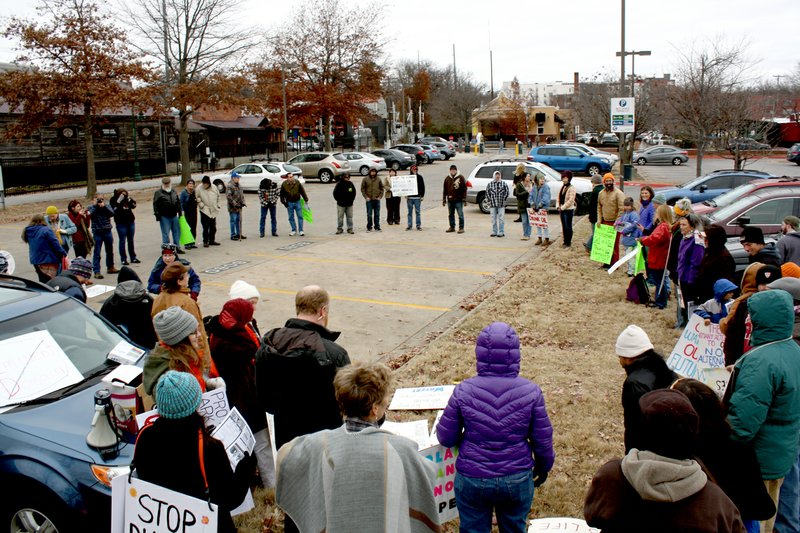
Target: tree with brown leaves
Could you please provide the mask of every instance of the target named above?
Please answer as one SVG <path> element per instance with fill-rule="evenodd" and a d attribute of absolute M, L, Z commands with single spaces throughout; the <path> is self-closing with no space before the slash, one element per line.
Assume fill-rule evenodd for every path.
<path fill-rule="evenodd" d="M 12 18 L 2 34 L 7 38 L 18 41 L 18 48 L 24 52 L 16 61 L 26 67 L 0 74 L 0 98 L 6 101 L 11 109 L 21 113 L 20 119 L 9 129 L 9 134 L 18 137 L 27 135 L 44 125 L 66 121 L 76 114 L 82 114 L 82 131 L 78 132 L 84 141 L 87 170 L 87 197 L 93 197 L 96 191 L 95 162 L 92 133 L 96 114 L 129 106 L 145 106 L 148 96 L 146 90 L 133 90 L 134 83 L 145 83 L 151 80 L 152 73 L 140 57 L 130 49 L 125 39 L 125 32 L 114 25 L 92 0 L 43 0 L 37 8 L 41 21 Z"/>

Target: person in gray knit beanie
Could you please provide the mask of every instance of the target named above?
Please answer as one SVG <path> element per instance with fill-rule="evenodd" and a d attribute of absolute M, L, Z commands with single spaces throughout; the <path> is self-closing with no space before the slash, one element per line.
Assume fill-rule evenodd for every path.
<path fill-rule="evenodd" d="M 190 373 L 171 370 L 163 374 L 156 385 L 155 395 L 159 416 L 170 419 L 178 419 L 185 418 L 197 411 L 202 399 L 202 392 L 198 381 Z"/>
<path fill-rule="evenodd" d="M 163 343 L 171 346 L 175 345 L 197 331 L 198 326 L 198 322 L 191 314 L 177 306 L 172 306 L 155 315 L 153 322 L 155 330 L 159 338 Z"/>

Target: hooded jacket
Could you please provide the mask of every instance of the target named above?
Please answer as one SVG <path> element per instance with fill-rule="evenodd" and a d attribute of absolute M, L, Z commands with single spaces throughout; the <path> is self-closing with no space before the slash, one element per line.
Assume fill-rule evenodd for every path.
<path fill-rule="evenodd" d="M 99 314 L 124 331 L 132 342 L 146 349 L 151 349 L 155 346 L 157 339 L 151 316 L 153 301 L 152 297 L 148 294 L 141 282 L 136 280 L 119 281 L 112 296 L 105 300 Z"/>
<path fill-rule="evenodd" d="M 759 262 L 764 264 L 768 264 L 776 266 L 780 268 L 783 262 L 777 247 L 776 247 L 775 243 L 769 242 L 757 253 L 749 257 L 749 263 Z"/>
<path fill-rule="evenodd" d="M 601 467 L 592 480 L 584 505 L 584 516 L 589 526 L 601 529 L 603 533 L 636 532 L 646 531 L 650 533 L 684 532 L 703 533 L 744 533 L 745 529 L 738 510 L 734 504 L 716 484 L 709 482 L 700 465 L 695 460 L 680 460 L 662 456 L 652 452 L 633 449 L 621 460 L 613 460 Z"/>
<path fill-rule="evenodd" d="M 781 257 L 783 263 L 791 262 L 800 265 L 800 232 L 796 231 L 793 231 L 783 236 L 777 243 L 777 250 Z"/>
<path fill-rule="evenodd" d="M 741 357 L 745 350 L 745 340 L 749 338 L 747 320 L 748 314 L 746 300 L 757 292 L 756 275 L 763 263 L 752 263 L 744 271 L 740 287 L 740 295 L 731 305 L 727 316 L 720 321 L 720 330 L 725 336 L 723 347 L 726 365 L 732 365 Z"/>
<path fill-rule="evenodd" d="M 25 232 L 26 240 L 29 246 L 29 258 L 31 265 L 52 264 L 60 265 L 62 258 L 66 254 L 63 248 L 59 243 L 53 231 L 47 225 L 33 225 L 25 227 Z"/>
<path fill-rule="evenodd" d="M 353 205 L 356 195 L 356 188 L 350 179 L 343 179 L 338 181 L 333 190 L 333 196 L 338 206 L 346 207 L 350 207 Z"/>
<path fill-rule="evenodd" d="M 679 245 L 677 267 L 676 265 L 678 279 L 681 283 L 693 285 L 697 280 L 699 271 L 699 267 L 705 252 L 704 246 L 696 242 L 696 234 L 692 233 L 689 237 L 681 235 L 682 238 Z"/>
<path fill-rule="evenodd" d="M 641 445 L 641 438 L 640 434 L 642 421 L 642 416 L 639 401 L 642 396 L 650 391 L 669 387 L 678 377 L 667 365 L 664 359 L 652 349 L 638 356 L 635 361 L 624 367 L 627 376 L 622 388 L 622 403 L 624 419 L 624 442 L 626 452 Z"/>
<path fill-rule="evenodd" d="M 163 291 L 154 299 L 151 313 L 152 317 L 172 306 L 177 306 L 188 312 L 197 320 L 199 333 L 198 338 L 204 370 L 208 370 L 211 359 L 206 330 L 205 329 L 203 319 L 198 303 L 190 297 L 188 288 L 182 289 L 171 293 Z"/>
<path fill-rule="evenodd" d="M 548 210 L 551 202 L 551 194 L 550 189 L 546 182 L 540 186 L 534 185 L 530 193 L 528 201 L 530 206 L 535 210 Z"/>
<path fill-rule="evenodd" d="M 756 293 L 747 300 L 747 305 L 752 321 L 751 349 L 735 364 L 736 373 L 729 405 L 728 418 L 734 439 L 752 443 L 759 460 L 763 479 L 776 479 L 784 477 L 795 463 L 798 453 L 798 436 L 800 432 L 800 419 L 797 415 L 800 411 L 800 348 L 792 339 L 794 320 L 794 307 L 792 298 L 785 290 L 772 290 Z"/>
<path fill-rule="evenodd" d="M 148 279 L 148 292 L 155 294 L 159 294 L 161 291 L 162 280 L 161 282 L 161 275 L 166 267 L 166 265 L 160 256 L 155 263 Z M 201 281 L 199 277 L 193 269 L 190 262 L 180 258 L 175 258 L 185 266 L 188 267 L 189 283 L 189 287 L 190 291 L 199 294 L 201 290 Z"/>
<path fill-rule="evenodd" d="M 648 248 L 647 259 L 647 264 L 650 269 L 657 270 L 665 270 L 670 246 L 671 233 L 669 224 L 665 222 L 660 222 L 650 234 L 641 239 L 641 243 Z"/>
<path fill-rule="evenodd" d="M 552 437 L 553 429 L 546 410 L 543 394 L 538 385 L 519 376 L 520 356 L 519 340 L 513 329 L 507 324 L 496 322 L 483 329 L 476 344 L 477 375 L 457 385 L 437 426 L 437 436 L 440 443 L 446 447 L 459 446 L 456 468 L 464 476 L 479 478 L 494 478 L 533 469 L 539 473 L 549 472 L 553 465 L 555 457 Z"/>
<path fill-rule="evenodd" d="M 351 364 L 346 350 L 334 342 L 341 335 L 311 321 L 294 318 L 287 321 L 283 328 L 275 328 L 266 334 L 256 355 L 256 382 L 262 408 L 275 416 L 275 443 L 276 449 L 298 436 L 326 429 L 334 429 L 342 425 L 343 420 L 334 395 L 333 379 L 338 368 Z"/>
<path fill-rule="evenodd" d="M 47 285 L 76 299 L 86 304 L 87 297 L 82 285 L 75 275 L 69 270 L 64 270 L 62 273 L 50 280 Z"/>
<path fill-rule="evenodd" d="M 712 323 L 719 324 L 720 320 L 728 315 L 728 311 L 723 297 L 728 293 L 736 291 L 737 287 L 732 282 L 727 279 L 719 279 L 714 284 L 714 297 L 705 302 L 695 309 L 694 313 L 705 319 L 710 319 Z"/>
<path fill-rule="evenodd" d="M 724 229 L 715 225 L 705 227 L 707 246 L 699 267 L 696 286 L 698 301 L 704 302 L 714 297 L 713 286 L 717 280 L 724 278 L 732 282 L 736 281 L 736 266 L 733 258 L 726 248 L 727 236 Z"/>

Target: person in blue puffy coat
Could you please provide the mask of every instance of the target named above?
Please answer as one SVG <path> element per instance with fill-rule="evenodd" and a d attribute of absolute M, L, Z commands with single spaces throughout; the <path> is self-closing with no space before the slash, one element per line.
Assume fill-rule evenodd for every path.
<path fill-rule="evenodd" d="M 476 347 L 477 375 L 457 385 L 437 426 L 437 438 L 444 447 L 460 446 L 456 467 L 455 492 L 461 532 L 491 532 L 493 511 L 496 516 L 500 531 L 524 533 L 527 529 L 526 523 L 533 499 L 534 487 L 544 484 L 555 458 L 552 436 L 553 430 L 545 406 L 543 394 L 538 385 L 520 376 L 520 340 L 514 329 L 505 323 L 495 322 L 483 329 L 478 337 Z"/>

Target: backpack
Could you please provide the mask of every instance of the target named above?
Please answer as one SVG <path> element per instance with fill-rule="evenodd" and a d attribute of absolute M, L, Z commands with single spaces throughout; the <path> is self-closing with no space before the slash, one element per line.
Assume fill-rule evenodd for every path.
<path fill-rule="evenodd" d="M 645 305 L 649 305 L 652 301 L 651 295 L 643 273 L 638 273 L 632 278 L 626 291 L 626 299 L 634 303 Z"/>

